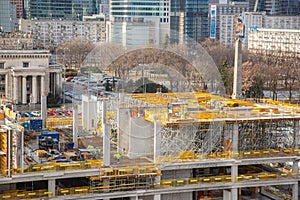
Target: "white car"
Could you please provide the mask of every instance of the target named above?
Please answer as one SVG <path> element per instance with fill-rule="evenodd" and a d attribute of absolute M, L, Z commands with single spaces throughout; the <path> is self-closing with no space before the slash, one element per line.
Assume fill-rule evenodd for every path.
<path fill-rule="evenodd" d="M 40 117 L 41 115 L 42 114 L 38 111 L 32 111 L 31 114 L 36 117 Z"/>

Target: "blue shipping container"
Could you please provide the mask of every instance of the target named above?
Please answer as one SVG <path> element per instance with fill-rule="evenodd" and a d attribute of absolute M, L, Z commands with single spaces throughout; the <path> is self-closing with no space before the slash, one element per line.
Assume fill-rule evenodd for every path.
<path fill-rule="evenodd" d="M 45 138 L 46 137 L 51 137 L 53 140 L 54 144 L 58 144 L 59 142 L 59 132 L 48 132 L 44 133 L 43 132 L 40 136 L 39 134 L 39 139 L 41 140 Z"/>
<path fill-rule="evenodd" d="M 30 130 L 41 131 L 42 129 L 42 119 L 30 119 Z"/>
<path fill-rule="evenodd" d="M 30 123 L 29 122 L 25 122 L 21 125 L 23 126 L 25 130 L 29 130 L 30 128 Z"/>

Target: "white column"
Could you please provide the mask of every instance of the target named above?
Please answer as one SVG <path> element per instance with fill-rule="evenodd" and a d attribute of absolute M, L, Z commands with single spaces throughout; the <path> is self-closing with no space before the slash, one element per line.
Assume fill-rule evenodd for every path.
<path fill-rule="evenodd" d="M 231 200 L 231 191 L 229 190 L 223 190 L 223 200 Z"/>
<path fill-rule="evenodd" d="M 107 125 L 106 118 L 106 114 L 107 106 L 105 100 L 103 100 L 102 103 L 102 123 L 103 141 L 103 165 L 105 166 L 109 166 L 110 164 L 110 127 L 108 123 Z"/>
<path fill-rule="evenodd" d="M 41 114 L 43 126 L 43 128 L 46 128 L 46 124 L 47 112 L 47 97 L 46 95 L 42 95 L 41 98 Z"/>
<path fill-rule="evenodd" d="M 41 96 L 44 95 L 46 96 L 45 83 L 45 77 L 43 76 L 41 76 Z"/>
<path fill-rule="evenodd" d="M 18 101 L 18 77 L 16 76 L 13 77 L 14 91 L 13 100 L 17 101 L 16 102 L 17 105 Z"/>
<path fill-rule="evenodd" d="M 294 200 L 298 200 L 298 182 L 292 185 L 292 199 Z"/>
<path fill-rule="evenodd" d="M 155 196 L 154 194 L 154 200 L 161 200 L 161 195 L 160 194 L 156 194 Z"/>
<path fill-rule="evenodd" d="M 22 104 L 26 104 L 27 102 L 27 91 L 26 80 L 26 76 L 23 76 L 22 79 Z"/>
<path fill-rule="evenodd" d="M 74 148 L 76 148 L 77 150 L 78 146 L 78 105 L 74 104 L 73 107 L 73 138 Z"/>
<path fill-rule="evenodd" d="M 61 80 L 61 73 L 56 73 L 56 91 L 61 90 L 62 86 L 61 83 L 62 85 Z"/>
<path fill-rule="evenodd" d="M 242 97 L 242 43 L 241 39 L 237 38 L 235 42 L 235 51 L 234 68 L 234 73 L 233 86 L 233 90 L 232 99 L 241 99 Z"/>
<path fill-rule="evenodd" d="M 237 152 L 238 154 L 238 140 L 239 136 L 238 127 L 239 126 L 238 123 L 235 123 L 231 126 L 233 126 L 232 135 L 232 151 L 233 157 L 237 157 L 238 156 Z"/>
<path fill-rule="evenodd" d="M 5 74 L 5 97 L 8 98 L 9 94 L 8 96 L 9 92 L 9 74 L 7 74 L 9 73 Z"/>
<path fill-rule="evenodd" d="M 233 184 L 235 181 L 236 183 L 236 178 L 238 175 L 238 165 L 234 164 L 231 167 L 231 176 Z M 231 200 L 238 200 L 238 189 L 236 188 L 232 188 L 231 191 Z"/>
<path fill-rule="evenodd" d="M 12 150 L 11 152 L 12 140 L 12 129 L 10 128 L 7 129 L 8 133 L 7 131 L 8 136 L 7 149 L 7 167 L 8 165 L 7 172 L 8 172 L 7 175 L 9 177 L 11 177 L 11 156 L 12 156 L 11 154 Z"/>
<path fill-rule="evenodd" d="M 32 98 L 33 96 L 32 101 L 31 103 L 36 104 L 37 102 L 37 77 L 36 76 L 32 76 Z"/>
<path fill-rule="evenodd" d="M 50 196 L 55 196 L 55 183 L 56 185 L 55 181 L 56 183 L 55 179 L 49 179 L 48 182 L 48 191 L 52 193 L 50 194 L 48 195 Z"/>

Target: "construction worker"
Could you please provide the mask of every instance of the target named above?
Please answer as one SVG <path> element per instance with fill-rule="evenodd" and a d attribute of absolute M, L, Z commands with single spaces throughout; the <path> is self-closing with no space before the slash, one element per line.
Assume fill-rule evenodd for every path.
<path fill-rule="evenodd" d="M 117 154 L 114 154 L 114 157 L 117 161 L 117 163 L 121 163 L 120 162 L 121 155 L 119 153 L 115 153 Z"/>
<path fill-rule="evenodd" d="M 89 144 L 87 148 L 90 149 L 94 149 L 94 146 L 90 145 Z"/>
<path fill-rule="evenodd" d="M 124 157 L 126 156 L 126 149 L 124 148 L 122 148 L 122 154 L 121 152 L 123 158 Z"/>

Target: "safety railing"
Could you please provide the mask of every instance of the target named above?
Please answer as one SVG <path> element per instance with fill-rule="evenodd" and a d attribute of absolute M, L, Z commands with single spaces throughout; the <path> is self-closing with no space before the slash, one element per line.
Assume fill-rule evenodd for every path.
<path fill-rule="evenodd" d="M 167 188 L 172 188 L 195 185 L 196 186 L 211 184 L 234 183 L 245 182 L 249 183 L 254 182 L 276 180 L 281 180 L 286 179 L 295 178 L 296 174 L 290 173 L 278 172 L 274 173 L 264 172 L 263 173 L 247 174 L 239 174 L 233 182 L 231 175 L 200 177 L 191 178 L 175 179 L 156 181 L 152 178 L 147 181 L 141 179 L 137 180 L 117 179 L 104 179 L 96 185 L 92 186 L 88 186 L 67 188 L 63 188 L 57 189 L 55 194 L 56 196 L 69 195 L 83 195 L 93 193 L 107 193 L 119 191 L 128 191 L 142 189 L 151 189 L 156 190 Z M 52 195 L 52 193 L 46 190 L 29 191 L 19 190 L 14 190 L 10 191 L 6 191 L 0 195 L 0 199 L 17 199 L 40 198 L 46 198 Z"/>

